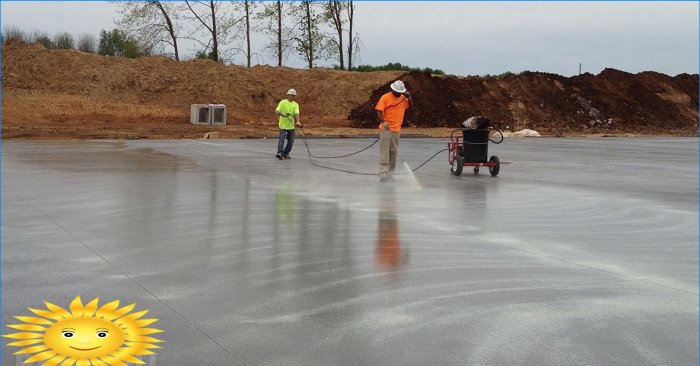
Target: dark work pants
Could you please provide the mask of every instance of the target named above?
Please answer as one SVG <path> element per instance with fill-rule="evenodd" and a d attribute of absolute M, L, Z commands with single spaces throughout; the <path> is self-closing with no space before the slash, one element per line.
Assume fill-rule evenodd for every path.
<path fill-rule="evenodd" d="M 295 137 L 295 129 L 289 130 L 280 129 L 279 132 L 278 145 L 278 149 L 277 153 L 283 157 L 288 157 L 291 150 L 293 146 Z M 285 138 L 287 141 L 286 148 L 284 144 Z"/>

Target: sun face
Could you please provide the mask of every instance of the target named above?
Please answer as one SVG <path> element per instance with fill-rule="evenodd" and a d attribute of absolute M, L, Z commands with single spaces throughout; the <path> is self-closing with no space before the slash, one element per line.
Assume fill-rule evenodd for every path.
<path fill-rule="evenodd" d="M 103 319 L 91 318 L 74 318 L 58 322 L 48 328 L 43 338 L 45 344 L 52 349 L 61 354 L 67 355 L 74 358 L 83 358 L 87 353 L 94 357 L 103 357 L 114 352 L 124 344 L 125 338 L 124 331 L 116 326 L 112 323 Z"/>
<path fill-rule="evenodd" d="M 3 337 L 19 340 L 8 344 L 8 346 L 27 347 L 14 354 L 35 354 L 23 362 L 28 363 L 45 361 L 42 365 L 48 366 L 63 365 L 122 365 L 130 363 L 143 364 L 145 362 L 134 356 L 155 354 L 150 349 L 161 348 L 155 344 L 163 341 L 148 336 L 162 331 L 145 327 L 157 321 L 157 319 L 141 319 L 149 310 L 132 313 L 135 303 L 119 309 L 119 299 L 98 308 L 98 297 L 84 306 L 79 296 L 70 303 L 70 312 L 56 305 L 45 302 L 48 310 L 28 309 L 41 317 L 15 316 L 25 324 L 7 325 L 23 332 L 3 335 Z"/>

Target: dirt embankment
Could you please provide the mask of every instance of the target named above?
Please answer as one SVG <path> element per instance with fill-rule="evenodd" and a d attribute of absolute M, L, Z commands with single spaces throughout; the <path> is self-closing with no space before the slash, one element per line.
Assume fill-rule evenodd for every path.
<path fill-rule="evenodd" d="M 223 138 L 275 136 L 277 123 L 273 110 L 288 88 L 296 88 L 306 134 L 344 136 L 374 134 L 376 125 L 372 106 L 393 80 L 403 78 L 414 96 L 416 108 L 408 114 L 409 132 L 441 137 L 469 116 L 479 114 L 489 116 L 499 128 L 531 128 L 547 134 L 614 133 L 662 133 L 680 135 L 698 135 L 698 75 L 680 75 L 673 77 L 651 72 L 631 74 L 609 69 L 598 75 L 586 74 L 570 78 L 545 73 L 525 73 L 500 79 L 487 79 L 476 77 L 441 77 L 420 73 L 385 72 L 363 73 L 323 69 L 301 70 L 282 67 L 258 66 L 251 68 L 225 65 L 206 60 L 178 62 L 161 57 L 134 59 L 101 56 L 69 50 L 47 50 L 37 45 L 10 44 L 2 46 L 2 138 L 9 138 L 200 138 L 205 132 L 219 131 Z M 189 123 L 190 103 L 222 103 L 228 106 L 227 127 L 196 126 Z"/>
<path fill-rule="evenodd" d="M 698 75 L 683 74 L 673 77 L 653 72 L 644 72 L 635 75 L 612 69 L 606 69 L 598 75 L 585 74 L 569 78 L 553 74 L 528 72 L 498 79 L 474 77 L 433 76 L 422 73 L 410 73 L 402 77 L 413 97 L 415 105 L 414 111 L 407 113 L 408 125 L 438 127 L 456 127 L 469 115 L 487 115 L 498 128 L 516 130 L 527 128 L 554 135 L 573 133 L 656 133 L 684 135 L 698 135 Z M 368 101 L 351 111 L 352 125 L 356 127 L 371 127 L 377 124 L 371 119 L 374 113 L 370 108 L 389 87 L 387 82 L 383 87 L 375 90 Z"/>

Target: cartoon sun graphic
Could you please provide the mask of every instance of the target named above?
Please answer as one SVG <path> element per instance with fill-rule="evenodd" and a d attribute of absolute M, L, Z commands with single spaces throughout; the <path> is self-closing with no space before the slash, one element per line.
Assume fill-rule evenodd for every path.
<path fill-rule="evenodd" d="M 48 310 L 28 308 L 31 312 L 41 317 L 25 316 L 15 316 L 25 324 L 14 324 L 6 326 L 23 332 L 4 335 L 3 337 L 19 340 L 7 344 L 8 346 L 27 347 L 14 354 L 35 354 L 23 362 L 28 363 L 45 361 L 41 366 L 69 365 L 86 366 L 146 364 L 134 356 L 155 354 L 150 349 L 161 348 L 153 343 L 164 342 L 148 335 L 163 332 L 157 328 L 145 328 L 158 319 L 141 319 L 149 310 L 131 313 L 136 304 L 119 308 L 119 299 L 98 307 L 98 297 L 84 305 L 78 295 L 70 304 L 70 312 L 56 305 L 45 301 Z"/>

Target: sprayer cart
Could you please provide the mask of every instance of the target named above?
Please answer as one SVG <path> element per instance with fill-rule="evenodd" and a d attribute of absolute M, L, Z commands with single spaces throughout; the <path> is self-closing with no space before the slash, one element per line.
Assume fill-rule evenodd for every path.
<path fill-rule="evenodd" d="M 475 174 L 479 174 L 479 167 L 488 167 L 489 171 L 492 176 L 497 176 L 500 169 L 500 163 L 498 157 L 494 155 L 487 159 L 488 153 L 488 141 L 499 145 L 503 140 L 503 134 L 499 130 L 491 128 L 485 129 L 470 129 L 465 128 L 452 131 L 450 135 L 450 142 L 448 142 L 448 160 L 451 167 L 450 172 L 456 176 L 461 176 L 464 166 L 472 166 Z M 495 141 L 489 138 L 492 131 L 496 131 L 500 136 L 500 141 Z M 456 132 L 461 131 L 461 133 Z"/>

